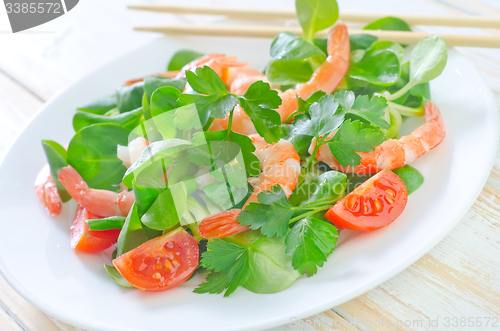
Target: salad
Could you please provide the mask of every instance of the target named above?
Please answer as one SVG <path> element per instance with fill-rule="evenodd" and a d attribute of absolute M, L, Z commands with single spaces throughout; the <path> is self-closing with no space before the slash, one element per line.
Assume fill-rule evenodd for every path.
<path fill-rule="evenodd" d="M 380 41 L 368 32 L 372 29 L 410 30 L 408 23 L 393 17 L 383 18 L 365 26 L 366 34 L 349 35 L 346 25 L 338 21 L 338 7 L 335 0 L 296 0 L 297 15 L 304 32 L 302 38 L 283 31 L 271 42 L 269 63 L 260 72 L 226 54 L 203 54 L 182 49 L 172 57 L 165 72 L 127 81 L 112 94 L 78 108 L 73 118 L 75 134 L 66 147 L 54 141 L 41 141 L 48 163 L 37 177 L 35 187 L 40 200 L 51 215 L 59 215 L 63 203 L 73 198 L 78 204 L 70 234 L 71 248 L 92 253 L 112 250 L 112 265 L 103 266 L 118 285 L 150 291 L 167 290 L 185 282 L 195 273 L 206 274 L 206 280 L 194 289 L 195 293 L 223 293 L 227 297 L 240 286 L 257 293 L 275 293 L 287 288 L 303 275 L 310 277 L 317 273 L 334 251 L 340 230 L 373 231 L 389 225 L 402 214 L 409 195 L 423 183 L 423 176 L 409 164 L 439 144 L 445 136 L 443 120 L 437 107 L 431 100 L 429 82 L 440 75 L 446 65 L 447 47 L 441 37 L 434 35 L 424 38 L 414 48 L 388 41 Z M 400 136 L 399 132 L 403 118 L 425 116 L 425 123 L 408 135 Z M 330 29 L 327 39 L 314 38 L 317 31 Z"/>

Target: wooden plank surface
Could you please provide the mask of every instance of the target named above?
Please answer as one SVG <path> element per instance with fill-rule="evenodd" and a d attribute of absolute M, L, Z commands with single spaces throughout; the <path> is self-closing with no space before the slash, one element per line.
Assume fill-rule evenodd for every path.
<path fill-rule="evenodd" d="M 387 321 L 391 321 L 391 330 L 478 330 L 482 328 L 444 328 L 446 317 L 500 317 L 500 152 L 489 179 L 478 200 L 459 224 L 446 238 L 409 268 L 376 288 L 340 306 L 300 321 L 294 321 L 274 330 L 387 330 Z M 116 0 L 98 2 L 104 6 L 103 12 L 92 12 L 95 1 L 88 0 L 82 2 L 69 14 L 37 30 L 48 33 L 27 34 L 15 39 L 11 36 L 0 35 L 0 137 L 0 157 L 22 127 L 44 102 L 65 87 L 106 62 L 154 38 L 154 35 L 137 34 L 125 31 L 135 24 L 162 22 L 165 16 L 131 13 L 125 11 L 123 2 Z M 47 316 L 22 298 L 0 277 L 0 330 L 39 330 L 43 331 L 76 330 L 70 326 Z M 364 2 L 363 10 L 384 11 L 388 7 L 412 13 L 457 13 L 483 15 L 500 14 L 500 2 L 493 0 L 417 0 L 403 3 L 395 0 L 385 0 L 377 2 Z M 479 71 L 500 101 L 500 50 L 459 49 Z M 425 27 L 425 31 L 432 32 L 455 33 L 464 29 Z M 356 10 L 360 2 L 340 1 L 341 8 Z M 190 17 L 170 17 L 171 22 L 192 22 Z M 285 0 L 270 4 L 283 9 L 291 4 Z M 439 319 L 439 327 L 429 326 L 429 320 Z M 245 6 L 245 2 L 237 3 L 225 1 L 229 4 Z M 488 30 L 487 33 L 499 35 L 500 31 Z M 257 1 L 255 5 L 267 5 L 266 1 Z M 196 22 L 207 23 L 205 19 L 196 18 Z M 185 0 L 189 4 L 195 4 L 197 0 Z"/>

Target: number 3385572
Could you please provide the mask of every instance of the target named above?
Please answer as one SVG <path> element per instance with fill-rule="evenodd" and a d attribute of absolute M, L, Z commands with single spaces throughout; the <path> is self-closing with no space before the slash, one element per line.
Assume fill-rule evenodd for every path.
<path fill-rule="evenodd" d="M 50 13 L 61 14 L 61 3 L 6 3 L 5 5 L 8 14 L 15 13 L 15 14 L 22 13 Z"/>

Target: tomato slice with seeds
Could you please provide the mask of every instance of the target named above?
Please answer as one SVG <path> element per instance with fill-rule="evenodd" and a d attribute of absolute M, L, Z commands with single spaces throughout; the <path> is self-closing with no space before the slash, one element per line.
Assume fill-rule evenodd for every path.
<path fill-rule="evenodd" d="M 70 230 L 70 241 L 72 249 L 90 252 L 98 252 L 107 249 L 117 242 L 120 230 L 94 231 L 90 231 L 86 220 L 91 219 L 100 218 L 88 212 L 84 207 L 79 205 L 76 211 L 73 223 Z"/>
<path fill-rule="evenodd" d="M 178 227 L 178 229 L 159 237 L 150 240 L 113 260 L 113 264 L 122 276 L 131 284 L 140 289 L 150 291 L 160 291 L 169 289 L 179 285 L 186 281 L 192 274 L 198 264 L 199 258 L 199 249 L 196 240 L 183 229 Z"/>
<path fill-rule="evenodd" d="M 403 181 L 395 174 L 391 171 L 386 169 L 370 178 L 345 197 L 337 202 L 325 215 L 332 223 L 339 227 L 357 231 L 372 231 L 386 226 L 393 222 L 403 211 L 407 203 L 407 189 Z"/>
<path fill-rule="evenodd" d="M 203 237 L 208 239 L 221 238 L 225 237 L 246 231 L 251 227 L 247 226 L 244 226 L 237 222 L 237 218 L 241 212 L 241 209 L 231 209 L 214 214 L 204 218 L 200 223 L 198 227 L 200 233 Z"/>

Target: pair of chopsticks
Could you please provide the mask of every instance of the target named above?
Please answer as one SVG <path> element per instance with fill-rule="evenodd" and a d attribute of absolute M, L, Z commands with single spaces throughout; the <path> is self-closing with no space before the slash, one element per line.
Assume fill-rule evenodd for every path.
<path fill-rule="evenodd" d="M 281 32 L 285 30 L 298 35 L 302 35 L 302 29 L 298 27 L 260 26 L 236 26 L 192 25 L 167 25 L 163 26 L 138 26 L 133 28 L 138 31 L 144 31 L 174 34 L 181 34 L 215 36 L 273 38 Z M 264 20 L 275 19 L 293 19 L 297 16 L 294 11 L 276 10 L 240 9 L 205 7 L 193 7 L 173 5 L 129 5 L 128 9 L 185 14 L 220 15 L 242 19 Z M 411 25 L 425 25 L 467 27 L 490 28 L 500 29 L 500 17 L 456 16 L 432 16 L 410 15 L 397 15 L 397 17 L 403 19 Z M 500 36 L 455 35 L 449 34 L 440 34 L 449 46 L 489 47 L 494 48 L 500 48 Z M 377 37 L 381 40 L 388 40 L 400 43 L 411 44 L 417 43 L 430 34 L 417 32 L 370 30 L 350 30 L 349 34 L 368 33 Z M 369 22 L 392 15 L 348 13 L 340 13 L 340 19 L 347 22 Z M 327 31 L 321 31 L 318 36 L 326 36 Z"/>

